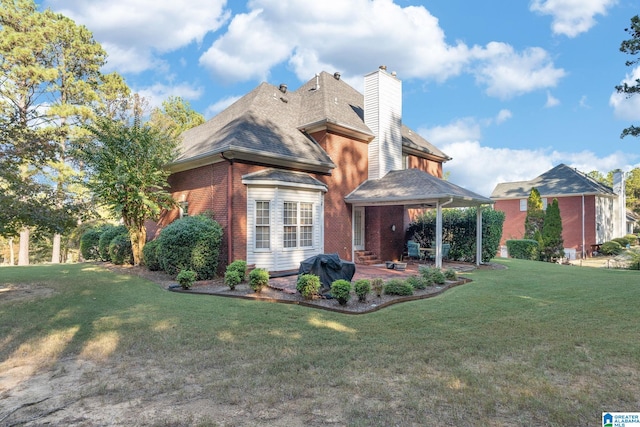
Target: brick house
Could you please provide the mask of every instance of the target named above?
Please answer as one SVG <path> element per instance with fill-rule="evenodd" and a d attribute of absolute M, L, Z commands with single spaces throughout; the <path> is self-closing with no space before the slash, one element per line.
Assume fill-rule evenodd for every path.
<path fill-rule="evenodd" d="M 284 271 L 298 268 L 300 261 L 319 253 L 338 253 L 342 259 L 364 262 L 365 258 L 392 260 L 400 258 L 405 246 L 405 231 L 411 209 L 416 207 L 475 206 L 493 203 L 489 199 L 442 180 L 442 165 L 450 157 L 401 123 L 402 95 L 401 82 L 395 75 L 381 68 L 365 76 L 365 96 L 340 79 L 340 74 L 320 73 L 296 90 L 290 92 L 285 85 L 275 86 L 263 83 L 207 122 L 183 133 L 180 156 L 169 166 L 171 173 L 169 180 L 171 194 L 181 207 L 164 213 L 150 235 L 157 234 L 159 229 L 182 215 L 210 212 L 224 229 L 221 266 L 239 258 L 270 271 Z"/>
<path fill-rule="evenodd" d="M 627 218 L 625 204 L 623 181 L 619 175 L 614 176 L 614 189 L 603 184 L 576 169 L 561 164 L 529 181 L 498 183 L 490 196 L 495 202 L 494 209 L 506 212 L 501 244 L 501 256 L 506 256 L 506 240 L 523 238 L 524 232 L 524 225 L 527 212 L 527 200 L 533 187 L 538 190 L 542 198 L 544 210 L 554 198 L 558 200 L 563 230 L 563 237 L 566 256 L 570 258 L 591 256 L 593 251 L 598 245 L 617 237 L 625 236 Z"/>

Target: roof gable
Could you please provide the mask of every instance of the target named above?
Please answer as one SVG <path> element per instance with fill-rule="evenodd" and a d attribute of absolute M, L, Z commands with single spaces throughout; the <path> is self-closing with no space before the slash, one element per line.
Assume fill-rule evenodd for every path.
<path fill-rule="evenodd" d="M 542 197 L 595 194 L 610 196 L 616 196 L 611 188 L 599 182 L 587 175 L 579 171 L 564 164 L 559 165 L 529 181 L 524 181 L 501 183 L 497 185 L 492 193 L 491 198 L 495 199 L 524 198 L 529 196 L 532 188 L 536 188 Z"/>

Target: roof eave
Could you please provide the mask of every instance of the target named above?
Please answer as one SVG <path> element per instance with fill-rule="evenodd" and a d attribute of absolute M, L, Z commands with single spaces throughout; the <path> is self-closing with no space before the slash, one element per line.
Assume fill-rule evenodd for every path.
<path fill-rule="evenodd" d="M 374 133 L 366 132 L 330 119 L 323 119 L 318 121 L 302 125 L 298 127 L 301 132 L 312 133 L 324 130 L 336 132 L 363 141 L 368 142 L 372 141 L 375 137 Z"/>

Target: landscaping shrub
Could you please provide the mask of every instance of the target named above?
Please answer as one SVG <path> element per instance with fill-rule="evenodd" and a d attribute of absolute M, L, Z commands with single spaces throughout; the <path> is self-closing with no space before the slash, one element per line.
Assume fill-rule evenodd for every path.
<path fill-rule="evenodd" d="M 423 277 L 419 276 L 410 276 L 405 280 L 408 284 L 412 286 L 414 290 L 424 290 L 429 284 Z"/>
<path fill-rule="evenodd" d="M 530 239 L 521 239 L 517 240 L 513 239 L 511 240 L 507 240 L 506 243 L 508 250 L 509 256 L 512 258 L 530 260 L 539 260 L 539 245 L 538 241 Z"/>
<path fill-rule="evenodd" d="M 84 260 L 99 260 L 101 259 L 99 251 L 99 241 L 105 227 L 98 227 L 90 229 L 83 233 L 80 239 L 80 251 L 81 255 Z"/>
<path fill-rule="evenodd" d="M 613 241 L 609 241 L 602 244 L 599 252 L 605 255 L 618 255 L 624 251 L 623 247 L 617 242 Z"/>
<path fill-rule="evenodd" d="M 633 246 L 638 244 L 638 236 L 637 236 L 633 234 L 627 234 L 625 237 L 630 245 Z"/>
<path fill-rule="evenodd" d="M 418 269 L 427 284 L 431 285 L 432 284 L 439 284 L 441 285 L 445 283 L 445 276 L 443 272 L 439 269 L 434 267 L 426 267 L 422 266 Z"/>
<path fill-rule="evenodd" d="M 377 297 L 381 297 L 383 293 L 384 289 L 384 282 L 382 278 L 375 278 L 371 280 L 371 286 L 373 291 Z"/>
<path fill-rule="evenodd" d="M 365 302 L 368 294 L 371 292 L 371 285 L 369 279 L 358 279 L 354 284 L 354 289 L 357 296 L 360 302 Z"/>
<path fill-rule="evenodd" d="M 384 289 L 384 293 L 388 295 L 392 295 L 405 296 L 413 295 L 413 288 L 410 284 L 405 281 L 398 279 L 391 279 L 385 284 Z"/>
<path fill-rule="evenodd" d="M 612 241 L 618 243 L 622 248 L 626 248 L 628 244 L 629 246 L 630 244 L 630 240 L 625 237 L 620 237 L 612 239 Z"/>
<path fill-rule="evenodd" d="M 112 262 L 117 265 L 121 265 L 126 263 L 133 264 L 133 256 L 131 242 L 130 238 L 128 233 L 124 234 L 119 234 L 114 237 L 110 242 L 109 247 L 109 256 Z"/>
<path fill-rule="evenodd" d="M 183 289 L 190 289 L 195 281 L 197 277 L 197 273 L 192 270 L 185 269 L 180 271 L 177 276 L 176 279 Z"/>
<path fill-rule="evenodd" d="M 237 270 L 233 269 L 227 269 L 225 273 L 224 280 L 225 284 L 232 290 L 234 290 L 236 286 L 242 282 L 242 279 L 240 274 Z"/>
<path fill-rule="evenodd" d="M 161 268 L 158 257 L 157 250 L 160 242 L 156 239 L 149 242 L 147 242 L 143 248 L 143 262 L 150 271 L 157 271 L 161 270 Z"/>
<path fill-rule="evenodd" d="M 321 286 L 320 280 L 319 276 L 312 274 L 304 274 L 298 277 L 296 287 L 297 291 L 306 299 L 312 299 L 319 294 L 319 290 Z"/>
<path fill-rule="evenodd" d="M 344 279 L 340 279 L 335 281 L 331 285 L 330 290 L 331 296 L 337 300 L 340 305 L 346 305 L 350 298 L 351 287 L 351 283 Z"/>
<path fill-rule="evenodd" d="M 102 261 L 111 261 L 109 250 L 109 246 L 112 239 L 118 235 L 129 233 L 124 225 L 116 226 L 110 225 L 106 225 L 99 239 L 99 254 Z"/>
<path fill-rule="evenodd" d="M 249 284 L 251 288 L 257 293 L 261 292 L 262 288 L 268 285 L 269 280 L 269 276 L 268 271 L 263 269 L 257 268 L 252 270 L 249 276 Z"/>
<path fill-rule="evenodd" d="M 236 271 L 239 275 L 240 277 L 240 281 L 243 282 L 246 280 L 247 264 L 247 262 L 243 260 L 236 260 L 227 266 L 226 272 L 232 271 Z"/>
<path fill-rule="evenodd" d="M 455 269 L 451 268 L 448 268 L 444 273 L 446 279 L 454 281 L 457 280 L 457 273 Z"/>
<path fill-rule="evenodd" d="M 171 275 L 175 275 L 180 270 L 189 269 L 195 271 L 199 279 L 210 279 L 216 276 L 219 255 L 223 232 L 221 226 L 214 220 L 204 215 L 197 215 L 180 219 L 175 221 L 162 230 L 158 238 L 159 244 L 157 252 L 161 269 Z"/>

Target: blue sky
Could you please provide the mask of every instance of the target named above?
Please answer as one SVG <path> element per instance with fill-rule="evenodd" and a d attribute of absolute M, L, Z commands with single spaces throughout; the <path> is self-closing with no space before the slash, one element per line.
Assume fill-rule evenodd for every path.
<path fill-rule="evenodd" d="M 624 66 L 629 57 L 619 51 L 620 42 L 630 36 L 624 31 L 633 16 L 640 13 L 638 0 L 486 0 L 482 1 L 454 0 L 413 1 L 409 0 L 261 0 L 239 1 L 211 0 L 39 0 L 41 5 L 62 13 L 88 27 L 109 54 L 106 71 L 119 71 L 131 87 L 156 105 L 170 95 L 181 96 L 208 119 L 263 81 L 295 89 L 321 71 L 341 72 L 342 78 L 361 91 L 364 75 L 384 64 L 403 81 L 403 121 L 454 159 L 443 166 L 451 181 L 488 197 L 497 182 L 531 179 L 562 162 L 586 172 L 640 167 L 640 138 L 618 138 L 622 129 L 640 120 L 640 95 L 627 100 L 615 93 L 614 86 L 626 79 L 640 78 L 640 69 Z"/>

